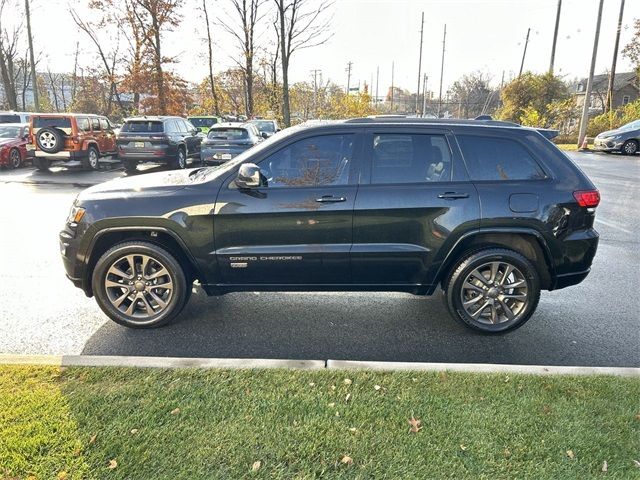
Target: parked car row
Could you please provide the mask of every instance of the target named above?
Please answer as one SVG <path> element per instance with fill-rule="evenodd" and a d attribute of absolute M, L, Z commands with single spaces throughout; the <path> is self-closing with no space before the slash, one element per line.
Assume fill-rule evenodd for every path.
<path fill-rule="evenodd" d="M 116 127 L 104 116 L 90 114 L 5 112 L 0 114 L 0 166 L 16 168 L 29 159 L 40 170 L 47 170 L 53 162 L 79 161 L 84 169 L 99 169 L 100 158 L 110 156 L 121 160 L 127 172 L 135 171 L 139 163 L 146 162 L 166 163 L 172 168 L 178 169 L 186 167 L 190 159 L 202 164 L 221 164 L 272 135 L 279 130 L 276 122 L 272 120 L 257 120 L 253 123 L 223 123 L 219 116 L 198 116 L 187 119 L 175 116 L 140 116 L 127 119 L 122 126 Z"/>

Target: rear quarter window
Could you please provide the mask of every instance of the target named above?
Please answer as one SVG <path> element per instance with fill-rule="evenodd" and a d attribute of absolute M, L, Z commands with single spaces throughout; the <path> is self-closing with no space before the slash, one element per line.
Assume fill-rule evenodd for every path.
<path fill-rule="evenodd" d="M 460 145 L 471 179 L 478 181 L 540 180 L 547 178 L 544 172 L 530 153 L 520 142 L 511 139 L 486 136 L 464 135 L 457 135 L 457 139 Z"/>
<path fill-rule="evenodd" d="M 33 118 L 33 127 L 38 128 L 55 127 L 63 129 L 71 129 L 71 121 L 70 117 L 37 117 L 37 116 Z"/>

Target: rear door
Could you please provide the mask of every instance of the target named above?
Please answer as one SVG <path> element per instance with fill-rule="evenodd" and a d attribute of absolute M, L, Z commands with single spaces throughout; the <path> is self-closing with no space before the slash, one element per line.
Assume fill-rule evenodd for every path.
<path fill-rule="evenodd" d="M 223 184 L 216 203 L 214 222 L 215 247 L 223 282 L 231 284 L 312 285 L 323 284 L 347 284 L 351 282 L 349 260 L 352 237 L 353 208 L 357 191 L 357 166 L 362 136 L 346 130 L 322 134 L 310 132 L 305 136 L 297 136 L 253 159 L 259 166 L 266 181 L 266 187 L 242 191 L 233 185 L 234 175 Z"/>
<path fill-rule="evenodd" d="M 463 232 L 478 227 L 480 213 L 478 196 L 475 188 L 469 180 L 454 138 L 448 130 L 388 126 L 368 130 L 365 141 L 363 175 L 354 208 L 354 227 L 351 260 L 354 283 L 366 285 L 385 285 L 392 284 L 418 288 L 429 284 L 442 254 L 443 249 L 450 248 L 451 242 Z"/>

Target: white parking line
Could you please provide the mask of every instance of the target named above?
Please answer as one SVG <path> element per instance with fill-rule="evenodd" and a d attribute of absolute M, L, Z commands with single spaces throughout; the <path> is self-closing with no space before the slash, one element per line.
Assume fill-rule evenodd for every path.
<path fill-rule="evenodd" d="M 632 232 L 628 230 L 613 223 L 605 221 L 599 218 L 595 218 L 595 222 L 600 223 L 611 228 L 630 234 L 632 233 Z"/>

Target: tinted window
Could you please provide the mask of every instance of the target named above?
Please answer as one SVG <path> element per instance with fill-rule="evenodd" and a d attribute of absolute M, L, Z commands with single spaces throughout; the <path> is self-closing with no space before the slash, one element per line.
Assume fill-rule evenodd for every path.
<path fill-rule="evenodd" d="M 0 116 L 0 123 L 20 123 L 20 117 L 19 115 L 7 114 L 3 114 L 1 115 Z"/>
<path fill-rule="evenodd" d="M 183 121 L 186 125 L 187 132 L 192 132 L 197 129 L 195 127 L 191 122 L 187 121 Z"/>
<path fill-rule="evenodd" d="M 163 126 L 162 122 L 158 121 L 149 121 L 138 120 L 134 121 L 129 121 L 125 122 L 121 129 L 121 132 L 146 133 L 158 133 L 163 132 Z"/>
<path fill-rule="evenodd" d="M 219 139 L 234 140 L 247 139 L 249 136 L 247 130 L 243 128 L 216 128 L 209 130 L 208 135 L 207 135 L 209 139 Z"/>
<path fill-rule="evenodd" d="M 189 127 L 188 129 L 186 122 L 184 120 L 176 118 L 175 120 L 174 120 L 178 129 L 178 131 L 183 133 L 189 131 Z"/>
<path fill-rule="evenodd" d="M 33 127 L 38 128 L 53 127 L 71 129 L 71 121 L 69 117 L 40 117 L 36 116 L 33 120 Z"/>
<path fill-rule="evenodd" d="M 208 118 L 189 118 L 189 121 L 194 125 L 198 127 L 209 127 L 217 123 L 217 119 L 214 117 L 210 118 L 206 117 Z"/>
<path fill-rule="evenodd" d="M 100 118 L 99 120 L 100 124 L 100 128 L 103 130 L 108 130 L 110 127 L 109 122 L 104 118 Z"/>
<path fill-rule="evenodd" d="M 544 179 L 545 174 L 530 154 L 519 142 L 508 139 L 493 137 L 485 137 L 466 135 L 457 136 L 472 180 L 488 180 L 493 181 Z"/>
<path fill-rule="evenodd" d="M 275 131 L 275 127 L 274 122 L 270 121 L 262 120 L 256 120 L 251 122 L 257 127 L 257 129 L 261 132 L 274 133 Z"/>
<path fill-rule="evenodd" d="M 80 131 L 84 131 L 85 132 L 90 130 L 90 126 L 89 119 L 84 117 L 78 117 L 76 120 L 77 126 Z"/>
<path fill-rule="evenodd" d="M 91 118 L 91 122 L 92 130 L 97 131 L 101 130 L 100 129 L 100 123 L 98 119 L 99 118 Z"/>
<path fill-rule="evenodd" d="M 403 134 L 377 134 L 373 136 L 372 157 L 372 170 L 371 183 L 376 184 L 407 183 L 415 183 L 445 181 L 450 181 L 452 172 L 451 163 L 451 153 L 445 137 L 441 135 Z"/>
<path fill-rule="evenodd" d="M 348 185 L 350 164 L 353 157 L 353 148 L 354 136 L 350 134 L 318 136 L 300 140 L 271 155 L 260 163 L 261 170 L 268 180 L 269 187 L 292 187 L 330 185 Z"/>
<path fill-rule="evenodd" d="M 166 133 L 175 133 L 179 131 L 175 121 L 173 120 L 167 120 L 165 123 L 165 129 Z"/>

